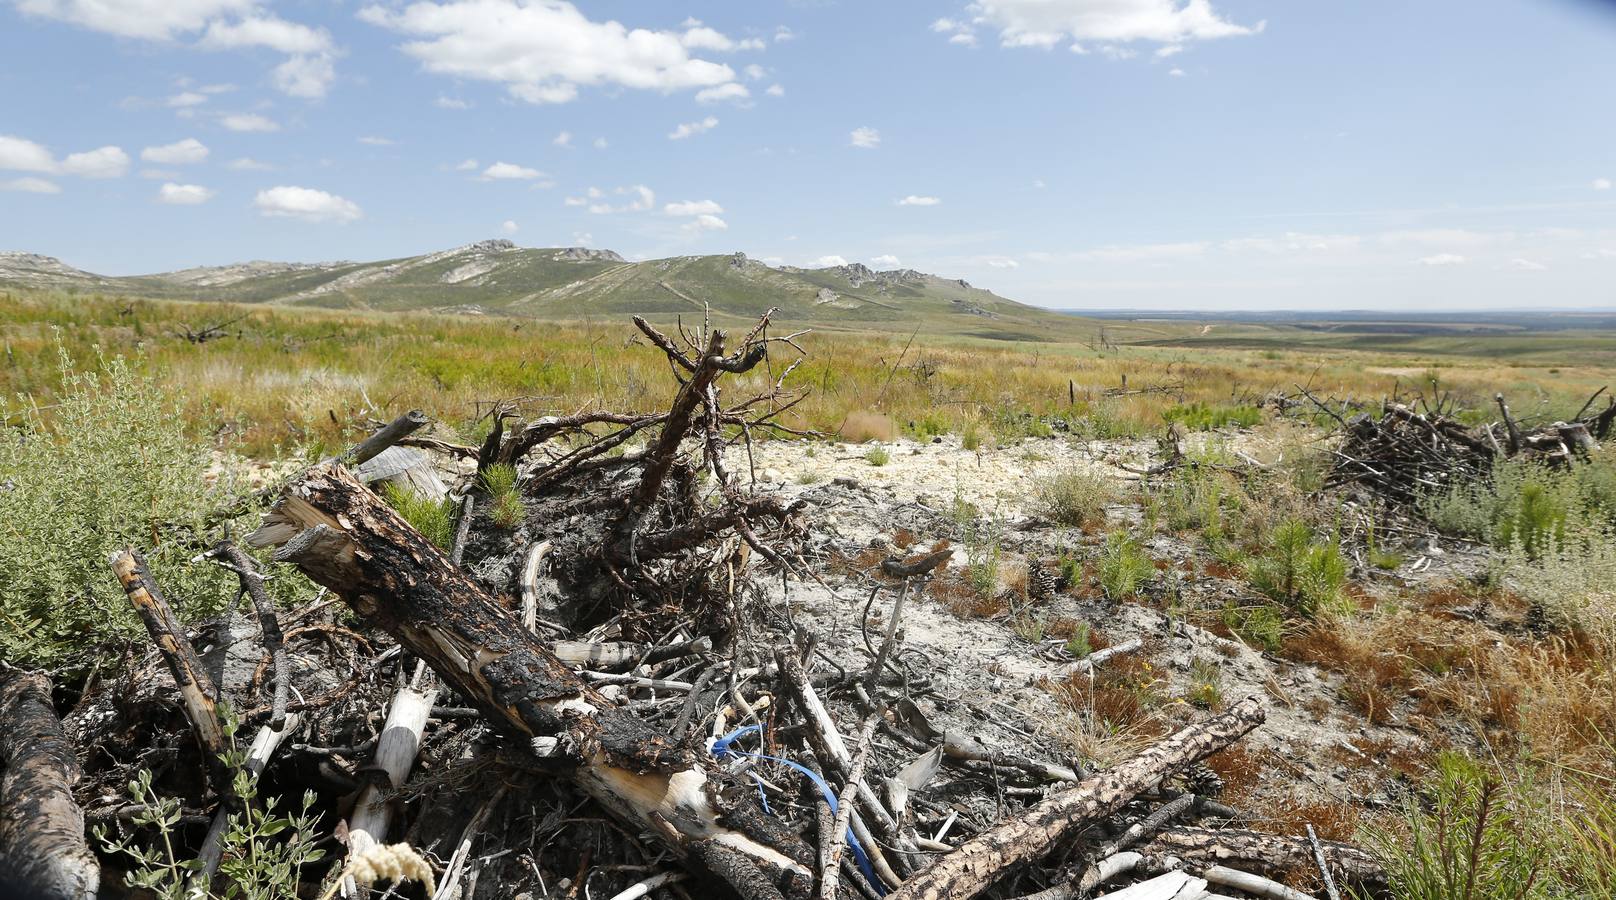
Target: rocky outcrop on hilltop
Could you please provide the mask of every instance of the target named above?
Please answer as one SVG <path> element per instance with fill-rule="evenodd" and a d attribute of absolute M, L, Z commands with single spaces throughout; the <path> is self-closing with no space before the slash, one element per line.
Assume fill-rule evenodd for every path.
<path fill-rule="evenodd" d="M 616 262 L 626 262 L 626 259 L 614 251 L 610 250 L 581 247 L 570 247 L 557 251 L 553 258 L 560 260 L 583 262 L 595 261 Z"/>

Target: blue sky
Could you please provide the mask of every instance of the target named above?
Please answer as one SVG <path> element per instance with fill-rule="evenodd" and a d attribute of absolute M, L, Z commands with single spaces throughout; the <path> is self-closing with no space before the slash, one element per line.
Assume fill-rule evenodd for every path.
<path fill-rule="evenodd" d="M 251 259 L 377 259 L 422 253 L 495 236 L 531 246 L 594 245 L 635 257 L 734 252 L 802 266 L 848 260 L 956 275 L 1015 299 L 1057 307 L 1428 309 L 1616 305 L 1616 4 L 1589 0 L 982 0 L 978 2 L 541 2 L 537 0 L 437 0 L 417 3 L 235 0 L 0 0 L 0 248 L 42 252 L 95 272 L 129 274 Z"/>

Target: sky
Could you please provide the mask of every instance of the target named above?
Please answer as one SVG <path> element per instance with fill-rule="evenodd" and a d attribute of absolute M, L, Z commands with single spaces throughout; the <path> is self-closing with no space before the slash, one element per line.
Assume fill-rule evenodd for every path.
<path fill-rule="evenodd" d="M 385 260 L 502 236 L 525 246 L 592 246 L 639 259 L 740 251 L 769 263 L 814 266 L 854 262 L 961 277 L 1010 298 L 1056 308 L 1415 310 L 1616 306 L 1616 3 L 1591 0 L 851 0 L 595 2 L 548 0 L 0 0 L 0 249 L 36 251 L 101 274 L 135 274 L 248 260 Z"/>

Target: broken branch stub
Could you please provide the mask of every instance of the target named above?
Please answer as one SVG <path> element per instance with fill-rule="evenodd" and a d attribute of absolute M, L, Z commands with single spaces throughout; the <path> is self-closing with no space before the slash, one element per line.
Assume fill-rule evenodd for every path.
<path fill-rule="evenodd" d="M 556 738 L 552 760 L 583 790 L 621 820 L 656 835 L 682 856 L 724 864 L 719 874 L 740 895 L 755 896 L 746 886 L 764 882 L 791 895 L 805 895 L 811 881 L 811 852 L 801 839 L 760 814 L 751 792 L 718 771 L 712 760 L 680 746 L 599 694 L 432 544 L 339 465 L 312 468 L 291 484 L 249 541 L 256 546 L 278 546 L 277 561 L 290 563 L 343 598 L 355 611 L 393 636 L 508 733 L 524 738 Z"/>

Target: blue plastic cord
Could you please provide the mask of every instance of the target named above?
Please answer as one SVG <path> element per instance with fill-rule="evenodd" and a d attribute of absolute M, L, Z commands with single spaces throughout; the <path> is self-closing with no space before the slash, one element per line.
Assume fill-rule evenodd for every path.
<path fill-rule="evenodd" d="M 733 754 L 782 764 L 804 775 L 818 788 L 832 815 L 838 812 L 837 798 L 824 778 L 812 770 L 792 760 L 748 751 L 733 749 L 732 745 L 740 738 L 762 730 L 758 724 L 740 728 L 714 741 L 710 751 L 715 757 L 722 759 Z M 856 864 L 879 896 L 885 896 L 888 892 L 883 883 L 875 874 L 866 852 L 849 825 L 846 838 Z M 754 779 L 758 781 L 760 796 L 762 792 L 761 779 L 754 774 Z M 763 800 L 764 811 L 768 812 L 767 800 Z"/>

